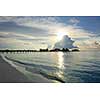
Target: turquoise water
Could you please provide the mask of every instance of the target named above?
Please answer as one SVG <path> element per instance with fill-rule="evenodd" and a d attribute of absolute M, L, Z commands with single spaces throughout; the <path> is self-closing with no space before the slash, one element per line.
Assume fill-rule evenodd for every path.
<path fill-rule="evenodd" d="M 42 52 L 24 53 L 12 53 L 4 54 L 4 55 L 6 58 L 7 59 L 22 67 L 23 67 L 27 68 L 24 70 L 26 70 L 34 74 L 34 73 L 39 74 L 46 78 L 50 80 L 55 80 L 59 82 L 68 82 L 73 83 L 80 82 L 84 83 L 91 82 L 100 82 L 100 52 L 92 51 L 88 52 L 69 52 L 65 53 L 61 52 Z"/>

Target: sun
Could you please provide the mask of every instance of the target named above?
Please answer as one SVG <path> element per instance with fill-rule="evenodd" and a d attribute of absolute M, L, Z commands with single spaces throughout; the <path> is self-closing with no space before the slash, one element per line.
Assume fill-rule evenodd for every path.
<path fill-rule="evenodd" d="M 66 35 L 66 32 L 57 32 L 57 40 L 59 41 L 64 37 L 62 36 Z"/>

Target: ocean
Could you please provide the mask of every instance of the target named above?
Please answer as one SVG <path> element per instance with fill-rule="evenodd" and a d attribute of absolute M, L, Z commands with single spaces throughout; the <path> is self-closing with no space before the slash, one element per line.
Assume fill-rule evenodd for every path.
<path fill-rule="evenodd" d="M 11 62 L 13 66 L 16 65 L 18 70 L 24 73 L 26 71 L 30 73 L 32 74 L 25 74 L 29 76 L 27 77 L 32 77 L 31 75 L 35 73 L 36 74 L 40 75 L 52 81 L 52 82 L 69 83 L 99 83 L 100 81 L 100 52 L 98 51 L 82 51 L 78 52 L 40 52 L 22 53 L 4 53 L 3 55 L 5 59 Z"/>

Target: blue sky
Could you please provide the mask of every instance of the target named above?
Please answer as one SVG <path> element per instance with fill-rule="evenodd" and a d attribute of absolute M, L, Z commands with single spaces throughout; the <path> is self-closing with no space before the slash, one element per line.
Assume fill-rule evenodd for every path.
<path fill-rule="evenodd" d="M 74 41 L 74 43 L 73 45 L 77 46 L 81 49 L 100 49 L 100 44 L 99 46 L 100 40 L 100 17 L 92 16 L 84 16 L 78 17 L 80 16 L 54 16 L 56 17 L 50 16 L 45 16 L 47 17 L 41 16 L 42 17 L 34 16 L 1 16 L 0 19 L 0 48 L 17 49 L 31 49 L 48 48 L 46 47 L 52 48 L 57 41 L 58 43 L 58 35 L 64 34 L 65 35 L 66 35 Z M 59 33 L 61 34 L 58 34 Z"/>

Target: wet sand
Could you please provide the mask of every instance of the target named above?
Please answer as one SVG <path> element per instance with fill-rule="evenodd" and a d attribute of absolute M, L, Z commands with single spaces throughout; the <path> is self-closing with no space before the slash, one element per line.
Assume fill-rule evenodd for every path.
<path fill-rule="evenodd" d="M 51 81 L 45 78 L 44 78 L 41 76 L 34 74 L 34 78 L 33 76 L 32 80 L 28 79 L 23 73 L 19 72 L 16 68 L 12 67 L 9 63 L 5 62 L 1 56 L 0 57 L 0 83 L 53 83 Z"/>

